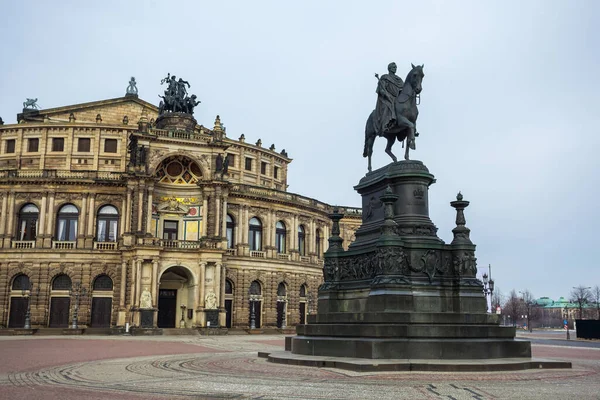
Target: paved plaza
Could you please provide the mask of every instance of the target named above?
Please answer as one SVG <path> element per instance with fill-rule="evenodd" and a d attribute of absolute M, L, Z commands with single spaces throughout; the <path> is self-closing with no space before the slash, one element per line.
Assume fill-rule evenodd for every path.
<path fill-rule="evenodd" d="M 561 334 L 537 334 L 520 334 L 533 339 L 533 357 L 573 361 L 573 368 L 569 370 L 539 370 L 485 373 L 360 373 L 324 368 L 303 367 L 272 364 L 257 356 L 258 352 L 280 351 L 284 345 L 284 335 L 178 336 L 146 337 L 115 336 L 45 337 L 0 337 L 0 399 L 7 399 L 149 399 L 439 399 L 485 399 L 508 398 L 535 399 L 598 399 L 600 395 L 600 342 L 564 341 Z"/>

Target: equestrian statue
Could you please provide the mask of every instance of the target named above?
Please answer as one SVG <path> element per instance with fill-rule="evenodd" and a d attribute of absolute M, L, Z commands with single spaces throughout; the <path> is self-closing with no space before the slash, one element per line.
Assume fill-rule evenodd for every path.
<path fill-rule="evenodd" d="M 370 114 L 367 120 L 365 130 L 365 140 L 363 157 L 368 157 L 368 171 L 372 172 L 371 160 L 374 142 L 377 136 L 381 136 L 387 139 L 386 152 L 396 163 L 397 159 L 391 150 L 396 140 L 401 141 L 405 147 L 405 159 L 409 160 L 409 149 L 416 150 L 415 138 L 419 135 L 416 129 L 416 122 L 418 115 L 418 105 L 422 88 L 421 83 L 424 76 L 423 69 L 424 65 L 416 66 L 411 64 L 412 68 L 404 81 L 396 75 L 397 65 L 391 62 L 388 66 L 388 74 L 379 77 L 378 73 L 374 75 L 378 80 L 377 91 L 378 97 L 375 110 Z M 406 144 L 403 143 L 406 138 Z"/>

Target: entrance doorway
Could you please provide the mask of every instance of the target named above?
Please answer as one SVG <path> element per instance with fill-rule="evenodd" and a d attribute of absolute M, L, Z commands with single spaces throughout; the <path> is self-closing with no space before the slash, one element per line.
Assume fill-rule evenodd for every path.
<path fill-rule="evenodd" d="M 159 328 L 176 328 L 177 304 L 177 289 L 159 289 L 158 312 L 158 319 L 157 324 Z"/>
<path fill-rule="evenodd" d="M 112 302 L 112 298 L 102 297 L 93 297 L 92 302 L 91 327 L 96 328 L 106 328 L 110 327 L 111 314 Z"/>
<path fill-rule="evenodd" d="M 70 297 L 52 297 L 51 300 L 50 314 L 49 327 L 54 328 L 64 328 L 68 327 L 69 319 L 70 301 Z"/>
<path fill-rule="evenodd" d="M 23 297 L 11 297 L 10 300 L 9 328 L 23 328 L 24 326 L 26 316 L 27 304 L 27 298 Z"/>

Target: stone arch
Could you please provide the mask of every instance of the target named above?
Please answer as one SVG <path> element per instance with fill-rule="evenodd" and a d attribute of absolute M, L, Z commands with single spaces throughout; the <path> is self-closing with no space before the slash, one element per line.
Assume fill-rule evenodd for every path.
<path fill-rule="evenodd" d="M 185 265 L 178 263 L 170 263 L 172 264 L 163 265 L 160 269 L 159 267 L 158 276 L 158 280 L 160 283 L 161 278 L 164 274 L 166 272 L 170 269 L 174 267 L 179 267 L 186 271 L 188 279 L 191 277 L 192 281 L 193 284 L 197 284 L 198 278 L 191 268 Z"/>
<path fill-rule="evenodd" d="M 150 163 L 148 167 L 150 172 L 153 176 L 156 174 L 158 168 L 167 158 L 175 156 L 183 156 L 188 158 L 195 162 L 200 167 L 202 174 L 203 179 L 210 176 L 211 171 L 210 162 L 205 154 L 200 157 L 194 155 L 189 152 L 180 150 L 175 150 L 177 151 L 173 151 L 158 155 L 153 158 L 151 158 Z"/>
<path fill-rule="evenodd" d="M 156 290 L 153 305 L 158 308 L 158 312 L 156 321 L 158 328 L 169 328 L 184 327 L 191 327 L 196 324 L 195 311 L 199 305 L 197 297 L 197 287 L 198 277 L 191 268 L 178 262 L 161 266 L 158 275 L 158 288 L 149 290 L 152 291 Z M 140 305 L 144 308 L 140 299 Z M 181 308 L 182 304 L 185 308 Z"/>

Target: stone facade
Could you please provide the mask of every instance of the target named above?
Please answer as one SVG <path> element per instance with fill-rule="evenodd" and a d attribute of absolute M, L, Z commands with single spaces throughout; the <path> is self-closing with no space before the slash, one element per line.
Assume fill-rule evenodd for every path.
<path fill-rule="evenodd" d="M 152 125 L 159 115 L 156 106 L 132 96 L 114 99 L 18 114 L 18 124 L 0 126 L 0 314 L 0 327 L 21 326 L 29 298 L 32 327 L 65 327 L 73 322 L 76 300 L 72 289 L 80 283 L 85 292 L 79 299 L 78 323 L 85 327 L 143 326 L 148 327 L 200 327 L 213 326 L 249 328 L 252 319 L 257 327 L 285 327 L 304 322 L 308 313 L 316 311 L 316 292 L 322 281 L 323 254 L 327 249 L 332 207 L 317 200 L 287 192 L 287 171 L 291 158 L 275 149 L 228 138 L 218 117 L 211 129 L 197 124 L 192 130 L 158 129 Z M 361 209 L 341 208 L 346 215 L 342 232 L 347 247 L 360 223 Z M 219 167 L 227 154 L 229 163 L 226 171 Z"/>

